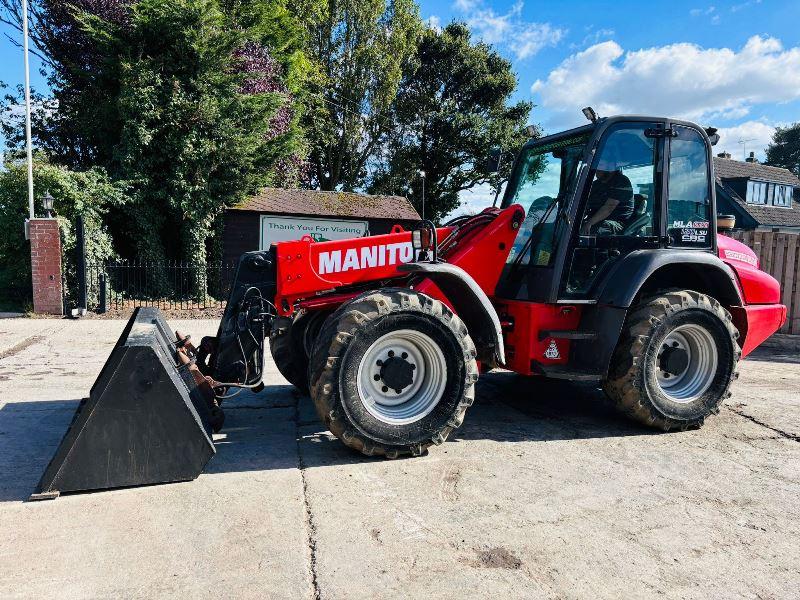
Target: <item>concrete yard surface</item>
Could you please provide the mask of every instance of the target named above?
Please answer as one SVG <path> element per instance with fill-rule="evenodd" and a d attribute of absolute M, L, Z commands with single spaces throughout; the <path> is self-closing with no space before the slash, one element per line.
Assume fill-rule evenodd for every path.
<path fill-rule="evenodd" d="M 497 371 L 481 377 L 476 402 L 459 430 L 423 458 L 392 460 L 366 458 L 344 447 L 320 425 L 310 401 L 285 382 L 270 362 L 266 389 L 258 394 L 244 393 L 226 404 L 226 428 L 216 437 L 217 453 L 202 476 L 193 482 L 65 496 L 47 503 L 26 501 L 123 328 L 124 321 L 2 319 L 0 327 L 0 598 L 393 598 L 797 598 L 800 582 L 800 359 L 792 350 L 764 349 L 740 364 L 741 376 L 721 412 L 699 430 L 669 434 L 650 431 L 617 416 L 593 386 L 529 379 Z M 216 321 L 170 322 L 196 339 L 216 332 Z"/>

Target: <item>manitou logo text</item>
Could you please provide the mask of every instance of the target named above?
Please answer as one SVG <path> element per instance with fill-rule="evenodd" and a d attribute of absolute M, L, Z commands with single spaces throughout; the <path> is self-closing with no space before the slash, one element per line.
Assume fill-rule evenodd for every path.
<path fill-rule="evenodd" d="M 350 248 L 345 251 L 337 250 L 321 252 L 319 256 L 319 275 L 380 267 L 411 262 L 414 256 L 413 246 L 410 242 L 405 242 L 362 247 L 363 248 Z"/>

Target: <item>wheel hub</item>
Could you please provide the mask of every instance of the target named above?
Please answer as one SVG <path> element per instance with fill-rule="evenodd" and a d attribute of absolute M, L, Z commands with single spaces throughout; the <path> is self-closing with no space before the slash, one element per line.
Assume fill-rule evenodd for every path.
<path fill-rule="evenodd" d="M 678 376 L 686 370 L 689 364 L 689 356 L 687 351 L 679 346 L 673 347 L 664 347 L 664 349 L 659 359 L 659 366 L 662 371 L 673 376 Z"/>
<path fill-rule="evenodd" d="M 417 330 L 405 329 L 390 332 L 375 340 L 366 351 L 359 366 L 357 383 L 360 397 L 366 410 L 374 417 L 387 424 L 396 425 L 408 424 L 422 419 L 434 409 L 443 395 L 447 380 L 447 366 L 443 352 L 431 337 Z"/>
<path fill-rule="evenodd" d="M 413 382 L 415 365 L 406 360 L 408 353 L 403 353 L 401 357 L 395 356 L 391 356 L 381 362 L 379 376 L 381 381 L 390 389 L 395 390 L 398 394 Z"/>
<path fill-rule="evenodd" d="M 692 323 L 679 326 L 668 333 L 659 350 L 655 361 L 656 377 L 662 392 L 675 402 L 686 403 L 693 401 L 707 391 L 714 381 L 718 364 L 718 349 L 711 333 L 701 325 Z"/>

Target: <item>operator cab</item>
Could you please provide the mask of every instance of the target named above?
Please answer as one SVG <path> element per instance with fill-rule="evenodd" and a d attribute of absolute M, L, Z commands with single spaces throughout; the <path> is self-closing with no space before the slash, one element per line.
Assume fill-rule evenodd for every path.
<path fill-rule="evenodd" d="M 500 298 L 546 303 L 595 302 L 608 274 L 630 253 L 649 250 L 688 249 L 704 252 L 716 252 L 714 213 L 715 198 L 711 165 L 711 141 L 705 130 L 692 123 L 663 118 L 621 116 L 597 120 L 592 124 L 529 142 L 523 148 L 515 164 L 501 207 L 520 204 L 527 214 L 509 254 L 496 296 Z"/>

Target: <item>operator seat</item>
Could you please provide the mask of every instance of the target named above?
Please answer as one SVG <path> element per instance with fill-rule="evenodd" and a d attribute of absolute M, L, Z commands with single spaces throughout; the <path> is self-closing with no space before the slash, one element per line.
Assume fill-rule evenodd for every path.
<path fill-rule="evenodd" d="M 643 230 L 650 222 L 650 216 L 647 211 L 647 196 L 640 194 L 634 194 L 634 211 L 628 222 L 620 234 L 630 236 L 641 235 Z"/>

